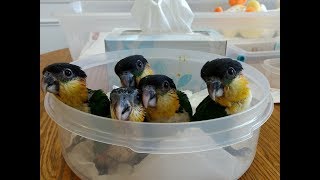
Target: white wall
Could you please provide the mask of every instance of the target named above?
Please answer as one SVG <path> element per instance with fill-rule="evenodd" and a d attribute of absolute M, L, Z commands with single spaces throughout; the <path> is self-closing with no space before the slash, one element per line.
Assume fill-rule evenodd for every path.
<path fill-rule="evenodd" d="M 40 0 L 40 54 L 46 53 L 52 51 L 68 47 L 63 31 L 59 24 L 59 21 L 54 17 L 52 13 L 68 5 L 69 1 L 70 2 L 74 0 Z M 104 1 L 109 1 L 107 0 L 101 0 Z M 113 0 L 108 0 L 111 1 L 115 1 Z M 131 1 L 133 0 L 129 0 L 127 1 Z"/>
<path fill-rule="evenodd" d="M 59 24 L 59 21 L 54 17 L 52 13 L 56 11 L 62 7 L 67 5 L 70 1 L 71 0 L 40 0 L 40 54 L 46 53 L 52 51 L 60 49 L 65 48 L 67 47 L 67 43 L 64 36 L 62 29 Z"/>

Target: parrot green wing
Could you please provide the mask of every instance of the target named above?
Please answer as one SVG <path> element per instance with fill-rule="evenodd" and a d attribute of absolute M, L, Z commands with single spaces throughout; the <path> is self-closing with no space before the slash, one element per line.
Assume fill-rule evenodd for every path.
<path fill-rule="evenodd" d="M 94 90 L 88 89 L 89 97 L 88 103 L 89 103 L 90 110 L 91 114 L 92 114 L 105 117 L 110 117 L 110 102 L 108 96 L 101 90 Z"/>
<path fill-rule="evenodd" d="M 110 103 L 109 99 L 105 93 L 101 90 L 94 90 L 88 89 L 89 99 L 89 105 L 91 113 L 92 114 L 101 116 L 111 118 L 110 113 Z M 105 151 L 107 150 L 110 145 L 108 144 L 103 143 L 95 141 L 94 140 L 93 151 L 95 155 L 97 155 L 101 154 Z"/>
<path fill-rule="evenodd" d="M 223 117 L 228 115 L 225 110 L 225 107 L 222 106 L 217 103 L 211 99 L 209 95 L 197 106 L 195 114 L 193 116 L 191 121 L 197 121 L 206 120 Z M 240 149 L 236 149 L 231 146 L 225 146 L 227 147 L 223 147 L 223 149 L 231 154 L 231 155 L 236 156 L 246 156 L 252 152 L 252 151 L 250 148 L 244 147 Z"/>
<path fill-rule="evenodd" d="M 192 115 L 193 114 L 191 105 L 187 95 L 184 93 L 178 90 L 177 89 L 177 94 L 179 98 L 179 100 L 180 106 L 178 112 L 182 113 L 184 109 L 189 115 L 191 119 Z"/>
<path fill-rule="evenodd" d="M 195 114 L 193 116 L 192 121 L 196 121 L 207 120 L 222 117 L 227 116 L 227 114 L 224 107 L 220 105 L 211 99 L 209 95 L 197 106 Z"/>

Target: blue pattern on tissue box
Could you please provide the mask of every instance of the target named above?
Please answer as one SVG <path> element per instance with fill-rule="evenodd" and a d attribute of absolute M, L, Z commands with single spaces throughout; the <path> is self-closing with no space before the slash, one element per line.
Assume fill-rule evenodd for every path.
<path fill-rule="evenodd" d="M 196 75 L 194 74 L 188 73 L 184 74 L 180 74 L 179 70 L 177 69 L 176 73 L 172 71 L 172 67 L 169 67 L 170 69 L 167 68 L 165 64 L 160 60 L 156 60 L 151 63 L 151 65 L 156 75 L 157 74 L 164 74 L 166 75 L 172 79 L 176 85 L 177 89 L 188 89 L 196 91 L 206 88 L 206 83 L 205 86 L 198 87 L 194 85 L 199 84 L 198 80 L 192 79 L 193 75 Z"/>
<path fill-rule="evenodd" d="M 178 81 L 177 88 L 178 88 L 182 87 L 186 85 L 191 81 L 192 77 L 192 75 L 190 74 L 184 74 L 186 75 L 182 75 Z"/>
<path fill-rule="evenodd" d="M 178 75 L 181 77 L 177 77 L 177 75 L 172 73 L 171 73 L 167 75 L 168 77 L 172 78 L 175 83 L 178 89 L 185 86 L 190 82 L 192 78 L 192 74 L 190 74 Z M 164 63 L 160 61 L 155 61 L 152 67 L 155 73 L 158 74 L 164 74 L 168 73 L 168 71 Z"/>

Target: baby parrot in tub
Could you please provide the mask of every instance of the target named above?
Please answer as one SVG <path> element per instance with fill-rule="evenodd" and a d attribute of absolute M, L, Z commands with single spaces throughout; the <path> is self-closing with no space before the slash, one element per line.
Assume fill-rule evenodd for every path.
<path fill-rule="evenodd" d="M 172 79 L 165 75 L 148 75 L 140 80 L 139 88 L 142 92 L 142 98 L 143 104 L 146 109 L 146 121 L 151 122 L 162 122 L 166 123 L 181 122 L 189 122 L 192 117 L 192 108 L 188 98 L 186 94 L 176 89 L 176 87 Z"/>
<path fill-rule="evenodd" d="M 111 118 L 117 120 L 139 122 L 143 122 L 145 118 L 145 110 L 142 104 L 141 93 L 138 89 L 130 87 L 126 88 L 122 87 L 121 88 L 113 89 L 110 94 L 110 101 L 111 105 L 110 108 L 111 114 Z M 96 155 L 94 161 L 96 167 L 100 175 L 108 173 L 113 170 L 117 168 L 118 164 L 123 163 L 131 165 L 131 166 L 136 164 L 143 160 L 147 155 L 143 153 L 137 153 L 125 147 L 112 145 L 108 145 L 101 143 L 101 146 L 95 146 L 94 151 Z"/>
<path fill-rule="evenodd" d="M 117 75 L 120 79 L 122 88 L 123 87 L 135 87 L 137 88 L 140 81 L 145 76 L 154 74 L 154 73 L 150 65 L 146 59 L 141 55 L 133 55 L 122 59 L 116 64 L 114 70 Z"/>
<path fill-rule="evenodd" d="M 105 117 L 110 116 L 110 102 L 107 95 L 100 89 L 98 90 L 93 90 L 86 87 L 86 79 L 87 75 L 79 66 L 67 63 L 56 63 L 48 66 L 44 68 L 43 72 L 42 83 L 42 89 L 53 94 L 61 101 L 68 105 L 81 111 L 87 112 L 96 115 Z"/>
<path fill-rule="evenodd" d="M 130 87 L 126 88 L 122 87 L 119 88 L 111 90 L 110 97 L 111 107 L 110 105 L 111 118 L 119 120 L 127 121 L 142 122 L 144 121 L 145 117 L 145 110 L 142 104 L 141 93 L 138 89 Z"/>
<path fill-rule="evenodd" d="M 107 95 L 100 89 L 98 90 L 94 90 L 87 88 L 86 84 L 86 80 L 87 74 L 78 66 L 73 64 L 65 63 L 54 63 L 44 68 L 43 73 L 42 81 L 41 85 L 44 92 L 49 92 L 55 95 L 59 100 L 68 105 L 78 110 L 96 115 L 106 117 L 110 117 L 110 102 Z M 76 145 L 86 139 L 80 136 L 75 136 L 71 145 L 65 150 L 69 151 Z"/>
<path fill-rule="evenodd" d="M 201 70 L 201 77 L 206 83 L 209 95 L 197 106 L 195 114 L 193 116 L 192 121 L 199 121 L 217 118 L 226 116 L 238 113 L 243 111 L 247 109 L 250 105 L 252 98 L 251 90 L 248 85 L 249 83 L 247 79 L 242 72 L 243 68 L 241 64 L 237 61 L 229 58 L 219 58 L 205 63 Z M 242 156 L 246 154 L 251 151 L 249 148 L 243 148 L 239 150 L 234 149 L 230 146 L 223 148 L 231 154 L 235 156 Z"/>

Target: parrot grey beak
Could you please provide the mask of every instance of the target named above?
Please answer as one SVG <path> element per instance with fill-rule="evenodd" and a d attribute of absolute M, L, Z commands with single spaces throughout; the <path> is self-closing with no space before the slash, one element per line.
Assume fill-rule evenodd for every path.
<path fill-rule="evenodd" d="M 223 86 L 220 80 L 215 80 L 213 81 L 207 82 L 207 87 L 209 95 L 214 102 L 217 96 L 218 97 L 219 97 L 223 95 Z"/>
<path fill-rule="evenodd" d="M 122 86 L 125 87 L 135 87 L 135 82 L 133 74 L 129 72 L 125 72 L 119 76 L 121 81 Z"/>
<path fill-rule="evenodd" d="M 146 108 L 151 107 L 155 107 L 156 105 L 156 92 L 154 87 L 150 86 L 147 86 L 143 88 L 142 96 L 143 106 Z"/>
<path fill-rule="evenodd" d="M 41 88 L 44 93 L 47 92 L 53 93 L 54 94 L 58 94 L 59 90 L 59 83 L 57 79 L 50 73 L 49 72 L 45 72 L 42 78 L 41 83 Z"/>
<path fill-rule="evenodd" d="M 115 103 L 114 112 L 115 110 L 116 119 L 126 121 L 128 120 L 132 109 L 132 107 L 129 102 L 128 100 L 124 100 L 119 98 L 119 101 Z"/>

